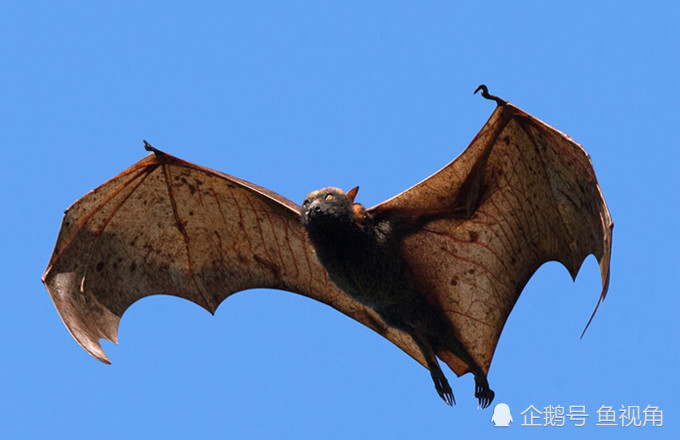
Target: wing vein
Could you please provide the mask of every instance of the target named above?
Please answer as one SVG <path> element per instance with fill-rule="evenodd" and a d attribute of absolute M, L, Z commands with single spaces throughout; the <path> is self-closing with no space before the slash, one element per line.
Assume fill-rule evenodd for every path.
<path fill-rule="evenodd" d="M 190 239 L 185 224 L 180 215 L 177 205 L 171 182 L 172 182 L 170 168 L 170 164 L 166 163 L 162 164 L 162 168 L 168 194 L 175 221 L 175 225 L 182 235 L 185 247 L 187 259 L 187 271 L 192 283 L 206 305 L 209 306 L 211 311 L 214 311 L 215 307 L 205 293 L 197 280 L 192 259 L 190 245 Z"/>

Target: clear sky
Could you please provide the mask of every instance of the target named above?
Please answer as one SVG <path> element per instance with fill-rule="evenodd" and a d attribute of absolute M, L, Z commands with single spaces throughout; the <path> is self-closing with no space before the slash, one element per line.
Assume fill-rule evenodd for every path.
<path fill-rule="evenodd" d="M 3 161 L 0 225 L 3 311 L 0 320 L 0 438 L 540 438 L 676 438 L 680 432 L 678 278 L 680 272 L 677 187 L 680 12 L 673 2 L 648 1 L 504 2 L 309 2 L 76 2 L 23 1 L 0 4 L 0 145 Z M 256 182 L 298 202 L 311 190 L 330 185 L 347 189 L 360 184 L 359 201 L 370 207 L 420 181 L 457 156 L 487 120 L 495 105 L 472 94 L 478 83 L 581 142 L 590 154 L 615 223 L 611 288 L 583 340 L 578 339 L 601 291 L 596 259 L 587 258 L 575 283 L 558 263 L 545 264 L 529 283 L 508 321 L 488 376 L 498 402 L 508 403 L 514 422 L 506 429 L 490 424 L 493 408 L 476 410 L 472 378 L 447 372 L 458 403 L 450 409 L 437 397 L 426 370 L 377 334 L 322 304 L 285 292 L 255 291 L 234 295 L 222 304 L 214 317 L 190 302 L 166 296 L 149 297 L 135 304 L 122 318 L 118 346 L 103 344 L 113 363 L 106 366 L 87 355 L 68 334 L 40 280 L 54 246 L 63 211 L 80 196 L 143 157 L 142 138 L 176 156 Z M 585 426 L 523 426 L 522 410 L 534 408 L 585 406 Z M 653 407 L 663 412 L 663 426 L 597 426 L 599 409 L 609 406 L 617 412 Z"/>

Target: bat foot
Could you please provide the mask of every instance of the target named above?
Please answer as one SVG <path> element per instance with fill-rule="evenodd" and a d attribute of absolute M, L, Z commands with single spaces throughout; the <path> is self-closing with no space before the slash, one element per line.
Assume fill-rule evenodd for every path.
<path fill-rule="evenodd" d="M 479 376 L 475 375 L 475 396 L 478 400 L 478 406 L 480 409 L 484 409 L 488 407 L 494 399 L 495 395 L 494 391 L 490 389 L 488 382 L 485 376 Z"/>
<path fill-rule="evenodd" d="M 451 406 L 455 404 L 455 398 L 452 389 L 443 373 L 439 369 L 439 374 L 432 373 L 432 378 L 436 389 L 439 395 L 444 401 L 447 405 Z"/>

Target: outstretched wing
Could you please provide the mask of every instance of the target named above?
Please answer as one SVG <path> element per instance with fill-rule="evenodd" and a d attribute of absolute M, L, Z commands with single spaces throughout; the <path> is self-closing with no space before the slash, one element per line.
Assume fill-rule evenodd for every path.
<path fill-rule="evenodd" d="M 510 104 L 499 105 L 486 124 L 464 152 L 454 161 L 421 183 L 369 210 L 375 215 L 427 215 L 435 213 L 448 213 L 448 218 L 438 217 L 404 240 L 402 252 L 426 295 L 443 308 L 459 340 L 483 372 L 487 373 L 498 340 L 507 318 L 528 280 L 544 262 L 554 260 L 562 262 L 574 278 L 586 256 L 594 254 L 600 265 L 603 286 L 598 305 L 607 294 L 613 223 L 598 184 L 588 154 L 567 136 Z M 440 352 L 439 356 L 460 376 L 471 367 L 451 352 Z"/>
<path fill-rule="evenodd" d="M 102 337 L 116 343 L 119 321 L 125 310 L 138 299 L 153 294 L 168 294 L 186 298 L 213 312 L 224 299 L 235 292 L 251 288 L 276 288 L 298 293 L 325 303 L 373 329 L 397 345 L 422 364 L 424 359 L 410 337 L 386 326 L 373 311 L 355 302 L 332 283 L 318 260 L 301 224 L 297 204 L 268 190 L 234 177 L 198 166 L 153 149 L 153 153 L 81 198 L 66 211 L 53 255 L 43 276 L 43 280 L 64 323 L 79 344 L 100 361 L 109 362 L 99 342 Z"/>

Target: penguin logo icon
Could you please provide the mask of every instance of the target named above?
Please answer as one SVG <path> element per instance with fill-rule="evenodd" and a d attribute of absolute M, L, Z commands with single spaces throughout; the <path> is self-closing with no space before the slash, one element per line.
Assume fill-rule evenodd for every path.
<path fill-rule="evenodd" d="M 509 406 L 504 403 L 498 403 L 494 408 L 493 414 L 491 420 L 495 427 L 508 427 L 513 420 L 511 415 Z"/>

